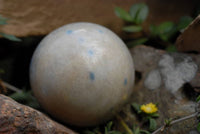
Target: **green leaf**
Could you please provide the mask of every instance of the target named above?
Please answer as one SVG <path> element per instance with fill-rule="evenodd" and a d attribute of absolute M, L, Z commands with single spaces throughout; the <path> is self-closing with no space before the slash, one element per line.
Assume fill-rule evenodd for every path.
<path fill-rule="evenodd" d="M 169 41 L 170 38 L 178 31 L 174 23 L 172 22 L 165 22 L 156 27 L 156 32 L 157 36 L 161 37 L 159 38 L 162 39 L 164 41 Z"/>
<path fill-rule="evenodd" d="M 177 30 L 175 26 L 174 28 L 170 29 L 172 30 L 168 32 L 163 34 L 160 34 L 160 38 L 164 41 L 170 41 L 170 40 L 175 34 L 176 32 L 177 34 Z"/>
<path fill-rule="evenodd" d="M 136 103 L 132 103 L 131 105 L 134 109 L 135 110 L 136 110 L 138 114 L 141 110 L 140 109 L 140 105 Z"/>
<path fill-rule="evenodd" d="M 196 102 L 199 102 L 200 100 L 200 95 L 196 98 Z"/>
<path fill-rule="evenodd" d="M 167 52 L 177 52 L 176 46 L 174 45 L 169 45 L 166 49 Z"/>
<path fill-rule="evenodd" d="M 123 31 L 130 32 L 138 32 L 142 31 L 142 27 L 140 26 L 132 25 L 134 26 L 127 26 L 123 27 Z"/>
<path fill-rule="evenodd" d="M 176 28 L 174 23 L 172 22 L 165 22 L 157 26 L 153 25 L 150 26 L 150 31 L 152 36 L 156 36 L 160 37 L 160 39 L 164 40 L 162 41 L 167 41 L 177 32 L 177 28 Z"/>
<path fill-rule="evenodd" d="M 131 6 L 130 10 L 130 14 L 133 19 L 134 17 L 134 21 L 135 20 L 138 13 L 141 7 L 141 3 L 137 4 L 135 4 Z"/>
<path fill-rule="evenodd" d="M 171 125 L 172 119 L 173 118 L 170 118 L 165 120 L 165 125 L 168 127 Z"/>
<path fill-rule="evenodd" d="M 158 113 L 152 113 L 151 116 L 152 117 L 156 118 L 160 116 L 159 115 Z"/>
<path fill-rule="evenodd" d="M 0 25 L 4 25 L 8 23 L 6 21 L 9 19 L 2 17 L 0 14 Z"/>
<path fill-rule="evenodd" d="M 117 16 L 125 21 L 129 22 L 133 22 L 133 19 L 128 12 L 123 9 L 119 7 L 115 7 L 115 13 Z"/>
<path fill-rule="evenodd" d="M 157 28 L 158 32 L 161 34 L 167 33 L 171 31 L 172 29 L 173 27 L 174 29 L 175 24 L 172 22 L 163 22 L 165 23 L 161 23 Z"/>
<path fill-rule="evenodd" d="M 198 123 L 197 127 L 197 131 L 200 132 L 200 123 Z"/>
<path fill-rule="evenodd" d="M 150 131 L 154 131 L 156 129 L 157 125 L 156 121 L 154 120 L 156 119 L 150 118 L 149 119 L 149 124 L 150 122 L 149 127 Z"/>
<path fill-rule="evenodd" d="M 191 22 L 192 22 L 193 18 L 189 16 L 184 16 L 182 17 L 181 17 L 178 24 L 177 23 L 177 28 L 179 31 L 186 28 Z"/>
<path fill-rule="evenodd" d="M 28 97 L 29 95 L 29 93 L 23 91 L 21 92 L 17 92 L 10 95 L 11 98 L 17 101 L 22 101 L 30 98 Z"/>
<path fill-rule="evenodd" d="M 22 103 L 32 107 L 35 108 L 39 108 L 39 105 L 35 97 L 34 98 L 31 91 L 21 91 L 23 92 L 18 92 L 14 93 L 9 96 L 10 97 L 15 100 Z"/>
<path fill-rule="evenodd" d="M 108 133 L 106 132 L 111 131 L 111 126 L 112 128 L 113 122 L 111 120 L 110 123 L 109 121 L 105 127 L 105 133 Z"/>
<path fill-rule="evenodd" d="M 130 48 L 135 47 L 135 46 L 143 44 L 148 41 L 148 38 L 140 38 L 138 39 L 137 39 L 133 41 L 127 43 L 127 46 Z"/>
<path fill-rule="evenodd" d="M 133 19 L 134 17 L 134 23 L 139 24 L 141 24 L 143 22 L 145 22 L 143 21 L 147 18 L 148 12 L 149 10 L 147 5 L 143 3 L 137 3 L 139 4 L 134 4 L 130 9 L 130 14 L 132 17 Z"/>
<path fill-rule="evenodd" d="M 12 41 L 20 41 L 22 40 L 12 35 L 7 34 L 3 33 L 0 33 L 0 35 L 7 39 L 11 40 Z"/>
<path fill-rule="evenodd" d="M 141 24 L 143 22 L 145 22 L 143 21 L 147 18 L 148 12 L 149 11 L 147 6 L 144 4 L 141 8 L 138 14 L 137 15 L 135 22 L 136 20 L 136 24 Z"/>
<path fill-rule="evenodd" d="M 137 127 L 134 132 L 134 134 L 140 134 L 140 129 L 141 128 Z"/>

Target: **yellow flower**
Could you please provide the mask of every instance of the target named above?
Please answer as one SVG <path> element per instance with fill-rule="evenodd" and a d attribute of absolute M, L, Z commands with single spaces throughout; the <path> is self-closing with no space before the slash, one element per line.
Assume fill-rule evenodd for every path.
<path fill-rule="evenodd" d="M 158 109 L 155 104 L 151 103 L 148 104 L 144 105 L 143 105 L 140 107 L 141 111 L 145 113 L 150 114 L 154 113 L 158 111 Z"/>

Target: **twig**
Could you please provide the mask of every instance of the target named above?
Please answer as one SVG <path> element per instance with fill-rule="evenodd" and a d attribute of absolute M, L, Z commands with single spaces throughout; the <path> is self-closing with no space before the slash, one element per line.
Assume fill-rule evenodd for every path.
<path fill-rule="evenodd" d="M 1 80 L 1 83 L 7 88 L 13 91 L 17 92 L 21 92 L 23 91 L 15 87 L 8 83 Z"/>
<path fill-rule="evenodd" d="M 129 134 L 134 134 L 132 131 L 124 121 L 119 115 L 116 116 L 117 118 L 120 122 L 120 123 L 124 128 L 127 132 Z"/>
<path fill-rule="evenodd" d="M 178 119 L 177 120 L 171 121 L 169 125 L 172 125 L 185 120 L 196 117 L 198 114 L 198 112 L 196 112 L 192 114 Z M 165 128 L 169 126 L 166 124 L 162 126 L 153 132 L 152 134 L 156 134 L 156 133 L 164 131 Z"/>

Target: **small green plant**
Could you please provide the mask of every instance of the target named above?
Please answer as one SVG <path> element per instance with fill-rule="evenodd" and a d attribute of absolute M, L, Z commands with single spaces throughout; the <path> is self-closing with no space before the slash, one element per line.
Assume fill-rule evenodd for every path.
<path fill-rule="evenodd" d="M 91 130 L 88 130 L 84 131 L 84 134 L 151 134 L 151 132 L 155 130 L 157 126 L 156 123 L 155 118 L 159 117 L 158 113 L 157 112 L 158 110 L 156 105 L 152 103 L 151 103 L 144 105 L 139 105 L 135 103 L 133 103 L 132 106 L 142 118 L 143 121 L 145 122 L 149 122 L 149 131 L 141 129 L 141 128 L 136 125 L 133 126 L 132 129 L 130 128 L 120 116 L 121 115 L 116 115 L 116 118 L 123 128 L 124 128 L 125 132 L 121 132 L 113 129 L 113 122 L 111 121 L 106 124 L 103 130 L 99 127 L 97 127 Z"/>
<path fill-rule="evenodd" d="M 200 132 L 200 123 L 198 123 L 197 127 L 197 131 Z"/>
<path fill-rule="evenodd" d="M 84 134 L 124 134 L 122 132 L 114 130 L 113 130 L 112 126 L 113 128 L 113 122 L 111 121 L 109 122 L 108 122 L 104 128 L 104 132 L 103 133 L 101 132 L 99 127 L 97 127 L 92 130 L 88 130 L 84 131 Z"/>
<path fill-rule="evenodd" d="M 123 31 L 131 33 L 136 33 L 141 32 L 143 31 L 143 27 L 142 24 L 146 19 L 148 15 L 149 9 L 147 5 L 143 3 L 138 3 L 140 4 L 136 4 L 132 5 L 129 11 L 130 12 L 128 12 L 123 9 L 119 7 L 116 7 L 115 10 L 116 15 L 120 18 L 127 22 L 132 25 L 130 25 L 123 27 Z M 140 38 L 134 40 L 128 43 L 130 45 L 128 46 L 133 46 L 145 43 L 147 40 L 148 42 L 148 38 L 144 37 L 140 37 Z"/>
<path fill-rule="evenodd" d="M 5 38 L 12 41 L 20 41 L 22 40 L 18 38 L 13 35 L 7 34 L 0 32 L 0 35 Z M 0 15 L 0 27 L 2 25 L 6 25 L 7 24 L 7 20 L 9 19 L 3 17 L 3 16 Z"/>
<path fill-rule="evenodd" d="M 10 97 L 18 102 L 19 102 L 26 105 L 37 109 L 38 108 L 40 107 L 36 99 L 32 94 L 32 91 L 28 90 L 30 91 L 26 91 L 16 92 L 14 93 L 9 96 Z"/>
<path fill-rule="evenodd" d="M 141 25 L 145 20 L 147 18 L 148 12 L 149 10 L 147 5 L 143 3 L 138 3 L 140 4 L 136 4 L 131 7 L 129 13 L 127 12 L 123 9 L 119 7 L 116 7 L 115 10 L 116 15 L 125 21 L 133 23 L 132 25 L 126 26 L 123 28 L 124 31 L 129 32 L 138 32 L 142 31 L 143 27 Z"/>
<path fill-rule="evenodd" d="M 149 131 L 143 130 L 138 127 L 135 126 L 135 124 L 131 130 L 126 123 L 121 119 L 119 119 L 119 120 L 121 124 L 124 128 L 126 132 L 122 132 L 115 130 L 113 130 L 113 123 L 112 121 L 108 122 L 104 128 L 104 130 L 105 131 L 101 132 L 99 127 L 97 127 L 92 130 L 88 130 L 84 131 L 84 134 L 151 134 Z"/>
<path fill-rule="evenodd" d="M 111 121 L 112 122 L 108 122 L 105 128 L 105 130 L 104 134 L 123 134 L 119 131 L 113 130 L 112 129 L 113 122 Z"/>
<path fill-rule="evenodd" d="M 113 122 L 111 121 L 106 124 L 103 131 L 102 133 L 102 129 L 99 128 L 101 127 L 97 127 L 92 130 L 88 130 L 84 131 L 84 134 L 151 134 L 151 132 L 155 130 L 157 126 L 157 124 L 155 120 L 155 118 L 159 117 L 158 112 L 157 114 L 158 109 L 156 105 L 152 103 L 151 103 L 144 105 L 139 105 L 135 103 L 133 103 L 132 106 L 140 117 L 141 117 L 143 122 L 145 123 L 149 123 L 149 131 L 141 129 L 141 128 L 136 125 L 135 125 L 131 128 L 127 125 L 120 115 L 116 115 L 116 118 L 121 126 L 123 127 L 125 132 L 121 132 L 116 130 L 113 130 Z"/>
<path fill-rule="evenodd" d="M 196 99 L 197 104 L 199 101 L 200 103 L 200 94 Z"/>
<path fill-rule="evenodd" d="M 172 119 L 173 118 L 168 118 L 170 119 L 166 119 L 165 122 L 165 126 L 168 127 L 171 125 Z"/>
<path fill-rule="evenodd" d="M 142 121 L 149 124 L 149 131 L 153 132 L 151 131 L 153 131 L 157 128 L 157 124 L 155 118 L 158 118 L 159 116 L 158 112 L 157 114 L 158 109 L 156 105 L 156 104 L 151 103 L 140 105 L 136 103 L 133 103 L 132 106 L 139 116 L 141 117 Z"/>
<path fill-rule="evenodd" d="M 143 25 L 142 25 L 148 16 L 149 10 L 148 6 L 144 3 L 139 3 L 131 6 L 129 12 L 119 7 L 116 7 L 115 10 L 115 14 L 120 18 L 127 22 L 128 26 L 125 26 L 121 29 L 124 31 L 128 33 L 142 33 L 141 36 L 127 43 L 128 47 L 133 47 L 137 45 L 144 44 L 148 42 L 153 42 L 154 40 L 158 40 L 159 44 L 162 46 L 167 46 L 166 49 L 167 51 L 172 52 L 176 51 L 176 49 L 174 45 L 174 37 L 177 36 L 178 33 L 183 32 L 184 29 L 190 24 L 193 19 L 192 17 L 186 16 L 181 17 L 179 22 L 176 25 L 175 23 L 170 21 L 164 22 L 158 25 L 150 25 L 149 30 L 149 32 L 144 31 Z"/>
<path fill-rule="evenodd" d="M 140 129 L 139 127 L 135 127 L 134 125 L 133 130 L 133 134 L 151 134 L 149 131 Z"/>

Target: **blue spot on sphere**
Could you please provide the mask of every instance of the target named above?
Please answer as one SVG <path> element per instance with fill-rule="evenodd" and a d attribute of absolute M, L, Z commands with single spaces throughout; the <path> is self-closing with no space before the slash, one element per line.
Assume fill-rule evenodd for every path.
<path fill-rule="evenodd" d="M 127 85 L 128 82 L 126 77 L 124 80 L 124 85 Z"/>
<path fill-rule="evenodd" d="M 95 53 L 91 50 L 88 50 L 88 54 L 91 56 L 95 55 L 93 54 Z"/>
<path fill-rule="evenodd" d="M 72 34 L 73 31 L 71 30 L 67 30 L 66 34 L 67 33 L 68 34 Z"/>
<path fill-rule="evenodd" d="M 95 80 L 95 76 L 93 72 L 91 72 L 90 71 L 89 76 L 91 80 Z"/>
<path fill-rule="evenodd" d="M 102 30 L 98 30 L 98 32 L 102 34 L 104 32 Z"/>

